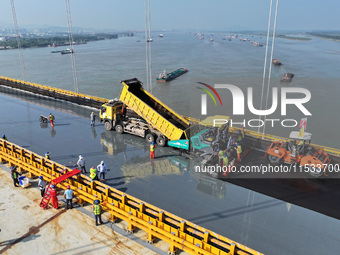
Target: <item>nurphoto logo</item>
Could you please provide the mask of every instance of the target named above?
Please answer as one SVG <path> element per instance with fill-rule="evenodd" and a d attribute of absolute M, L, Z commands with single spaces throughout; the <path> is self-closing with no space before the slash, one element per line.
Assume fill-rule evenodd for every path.
<path fill-rule="evenodd" d="M 312 116 L 311 112 L 303 105 L 311 100 L 311 94 L 309 90 L 304 88 L 290 87 L 283 87 L 279 90 L 276 86 L 272 88 L 272 105 L 267 109 L 255 109 L 254 104 L 253 87 L 247 87 L 247 106 L 249 111 L 253 114 L 259 116 L 268 116 L 274 113 L 277 109 L 279 104 L 278 102 L 280 97 L 280 104 L 281 116 L 287 116 L 287 105 L 293 105 L 306 116 Z M 232 111 L 233 115 L 238 116 L 245 115 L 245 96 L 242 90 L 235 85 L 229 84 L 215 84 L 214 87 L 202 82 L 196 82 L 204 86 L 207 88 L 196 87 L 207 93 L 206 94 L 201 94 L 201 115 L 207 115 L 208 108 L 207 103 L 207 94 L 212 98 L 213 101 L 216 107 L 217 105 L 216 101 L 213 95 L 208 89 L 209 89 L 213 92 L 219 100 L 221 107 L 223 106 L 220 95 L 215 89 L 222 89 L 228 93 L 231 93 L 233 100 Z M 234 124 L 252 127 L 262 127 L 265 121 L 267 122 L 271 122 L 273 128 L 276 122 L 280 122 L 283 127 L 296 127 L 299 123 L 294 119 L 270 119 L 266 118 L 265 120 L 257 119 L 251 119 L 247 121 L 245 119 L 241 122 L 233 122 L 231 118 L 230 123 L 232 127 Z M 217 124 L 227 123 L 228 120 L 219 119 L 214 122 Z M 296 97 L 291 97 L 292 94 Z"/>

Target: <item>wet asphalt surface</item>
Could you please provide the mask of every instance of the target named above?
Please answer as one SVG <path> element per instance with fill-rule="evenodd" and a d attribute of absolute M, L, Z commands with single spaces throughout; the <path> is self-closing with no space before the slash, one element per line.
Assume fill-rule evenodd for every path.
<path fill-rule="evenodd" d="M 41 155 L 49 150 L 52 160 L 70 167 L 74 166 L 80 154 L 85 158 L 87 169 L 98 165 L 103 159 L 110 170 L 107 175 L 106 183 L 111 186 L 211 230 L 266 254 L 338 254 L 340 247 L 339 199 L 340 195 L 338 180 L 323 180 L 299 179 L 295 181 L 282 179 L 231 179 L 226 182 L 193 172 L 190 160 L 179 156 L 177 152 L 169 148 L 156 148 L 156 160 L 150 164 L 148 146 L 144 139 L 126 134 L 117 134 L 113 131 L 106 131 L 103 125 L 96 121 L 96 126 L 92 129 L 89 118 L 91 109 L 49 99 L 15 92 L 0 88 L 0 134 L 6 134 L 9 141 Z M 56 118 L 54 130 L 49 124 L 39 123 L 39 115 L 47 115 L 52 112 Z M 258 158 L 258 153 L 253 158 Z"/>

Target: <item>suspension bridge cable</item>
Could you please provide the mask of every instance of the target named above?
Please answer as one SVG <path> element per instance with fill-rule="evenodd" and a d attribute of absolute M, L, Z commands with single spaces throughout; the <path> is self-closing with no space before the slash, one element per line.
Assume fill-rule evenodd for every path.
<path fill-rule="evenodd" d="M 13 17 L 14 24 L 16 33 L 16 36 L 19 53 L 20 62 L 21 64 L 22 74 L 24 81 L 27 81 L 26 72 L 23 55 L 21 46 L 20 35 L 19 33 L 17 20 L 15 8 L 14 1 L 15 0 L 11 0 L 12 13 Z"/>
<path fill-rule="evenodd" d="M 271 60 L 273 59 L 273 55 L 275 40 L 276 28 L 277 20 L 277 16 L 278 10 L 279 0 L 277 0 L 276 4 L 275 17 L 273 31 L 272 41 L 271 54 Z M 267 109 L 269 96 L 270 83 L 271 77 L 272 65 L 270 65 L 268 77 L 267 91 L 266 100 L 266 108 L 264 109 Z M 265 132 L 266 118 L 266 114 L 264 117 L 263 135 Z"/>
<path fill-rule="evenodd" d="M 145 0 L 145 35 L 146 51 L 146 77 L 147 87 L 147 91 L 149 91 L 149 65 L 148 44 L 149 40 L 148 35 L 148 23 L 147 6 L 147 0 Z"/>
<path fill-rule="evenodd" d="M 68 27 L 69 39 L 71 54 L 72 69 L 73 75 L 74 88 L 76 93 L 80 92 L 79 91 L 77 75 L 76 62 L 75 55 L 73 49 L 73 36 L 72 27 L 71 14 L 69 0 L 65 0 L 67 16 Z"/>
<path fill-rule="evenodd" d="M 151 49 L 151 43 L 148 44 L 149 48 L 149 79 L 150 85 L 149 90 L 150 88 L 150 93 L 152 93 L 152 66 Z M 152 39 L 151 36 L 151 15 L 150 0 L 148 0 L 148 18 L 149 24 L 148 22 L 149 28 L 149 38 Z"/>
<path fill-rule="evenodd" d="M 262 88 L 261 97 L 260 104 L 261 102 L 260 109 L 261 111 L 262 109 L 263 101 L 264 87 L 266 74 L 267 62 L 268 53 L 269 37 L 270 30 L 271 24 L 272 6 L 273 0 L 271 0 L 270 5 L 269 17 L 268 21 L 267 36 L 266 48 L 265 55 L 264 65 L 263 74 Z M 259 121 L 262 120 L 262 116 L 260 114 L 259 117 Z M 258 132 L 260 132 L 260 125 L 258 128 Z"/>

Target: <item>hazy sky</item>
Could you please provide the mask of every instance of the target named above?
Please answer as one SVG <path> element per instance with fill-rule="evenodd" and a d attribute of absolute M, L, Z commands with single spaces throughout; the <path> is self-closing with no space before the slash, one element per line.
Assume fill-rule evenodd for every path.
<path fill-rule="evenodd" d="M 159 0 L 151 0 L 151 30 L 172 29 L 193 29 L 198 31 L 209 30 L 226 30 L 230 29 L 241 30 L 266 30 L 268 19 L 270 0 L 173 0 L 169 1 Z M 145 25 L 145 8 L 143 0 L 91 0 L 70 0 L 72 22 L 74 27 L 126 30 L 143 30 Z M 279 5 L 277 28 L 279 30 L 340 30 L 340 0 L 280 0 Z M 14 0 L 19 28 L 29 25 L 42 25 L 67 27 L 65 0 Z M 3 0 L 0 9 L 0 28 L 4 23 L 12 26 L 13 20 L 10 1 Z M 275 7 L 276 0 L 272 0 Z"/>

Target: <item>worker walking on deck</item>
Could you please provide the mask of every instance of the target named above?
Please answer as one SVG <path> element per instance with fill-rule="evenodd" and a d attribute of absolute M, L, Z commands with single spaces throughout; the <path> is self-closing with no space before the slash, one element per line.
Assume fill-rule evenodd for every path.
<path fill-rule="evenodd" d="M 107 171 L 107 167 L 105 163 L 103 162 L 105 161 L 101 161 L 101 162 L 97 167 L 97 169 L 99 173 L 99 180 L 103 179 L 101 180 L 105 181 L 105 175 Z"/>
<path fill-rule="evenodd" d="M 150 159 L 153 159 L 151 158 L 155 159 L 155 149 L 156 147 L 154 142 L 152 142 L 150 146 Z"/>
<path fill-rule="evenodd" d="M 79 158 L 77 162 L 77 166 L 79 167 L 83 174 L 88 173 L 86 172 L 85 163 L 85 159 L 80 155 L 79 154 Z"/>
<path fill-rule="evenodd" d="M 45 158 L 48 159 L 50 159 L 50 153 L 48 152 L 45 153 Z"/>
<path fill-rule="evenodd" d="M 91 122 L 91 126 L 95 126 L 95 116 L 94 112 L 91 112 L 90 116 Z"/>
<path fill-rule="evenodd" d="M 46 182 L 44 181 L 43 176 L 39 176 L 39 180 L 38 185 L 41 192 L 41 197 L 43 197 L 45 192 Z"/>
<path fill-rule="evenodd" d="M 55 118 L 53 114 L 52 116 L 52 112 L 51 114 L 50 112 L 49 119 L 51 123 L 51 126 L 54 127 L 54 122 Z"/>
<path fill-rule="evenodd" d="M 236 142 L 237 150 L 237 154 L 239 162 L 241 160 L 240 156 L 241 158 L 242 149 L 241 144 L 237 143 Z"/>
<path fill-rule="evenodd" d="M 15 166 L 13 167 L 11 167 L 11 176 L 13 180 L 14 185 L 15 187 L 19 187 L 20 186 L 19 183 L 19 179 L 18 181 L 19 175 L 19 174 L 16 170 L 17 167 Z"/>
<path fill-rule="evenodd" d="M 95 222 L 97 227 L 98 225 L 98 220 L 100 224 L 103 224 L 101 217 L 102 209 L 101 205 L 99 204 L 99 200 L 95 200 L 94 203 L 93 210 L 95 217 Z"/>
<path fill-rule="evenodd" d="M 69 209 L 68 206 L 70 203 L 70 209 L 73 209 L 72 198 L 73 200 L 73 191 L 70 187 L 70 184 L 69 186 L 68 184 L 67 189 L 64 193 L 64 197 L 66 198 L 66 209 Z"/>
<path fill-rule="evenodd" d="M 7 141 L 7 137 L 4 135 L 3 134 L 2 139 L 5 139 L 3 140 Z"/>
<path fill-rule="evenodd" d="M 53 208 L 58 209 L 58 199 L 57 195 L 58 195 L 57 191 L 55 189 L 55 185 L 52 185 L 51 188 L 53 188 L 49 191 L 50 193 L 51 199 L 53 207 Z"/>

